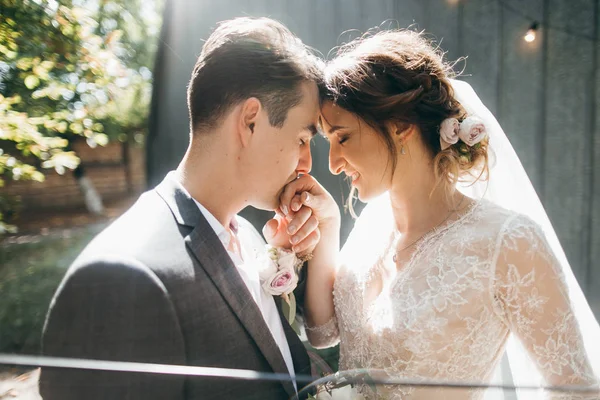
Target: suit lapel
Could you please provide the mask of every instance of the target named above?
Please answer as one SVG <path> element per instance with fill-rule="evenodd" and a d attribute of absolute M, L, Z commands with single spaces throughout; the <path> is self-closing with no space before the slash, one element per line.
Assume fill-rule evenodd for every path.
<path fill-rule="evenodd" d="M 248 333 L 253 339 L 263 355 L 275 373 L 289 374 L 288 370 L 282 355 L 265 322 L 260 311 L 230 258 L 216 234 L 195 203 L 182 189 L 171 172 L 157 188 L 157 192 L 167 203 L 180 224 L 195 227 L 185 239 L 186 245 L 196 258 L 201 267 L 205 271 Z M 281 383 L 290 396 L 295 395 L 295 390 L 291 381 L 282 381 Z"/>
<path fill-rule="evenodd" d="M 288 322 L 282 310 L 282 298 L 279 296 L 273 296 L 277 307 L 284 331 L 292 357 L 295 375 L 304 375 L 311 376 L 311 368 L 310 359 L 303 343 Z M 301 383 L 297 385 L 299 390 L 308 383 Z"/>

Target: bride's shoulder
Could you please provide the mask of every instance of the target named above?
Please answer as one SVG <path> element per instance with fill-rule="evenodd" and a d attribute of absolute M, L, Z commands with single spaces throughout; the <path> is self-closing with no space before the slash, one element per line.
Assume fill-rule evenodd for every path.
<path fill-rule="evenodd" d="M 527 215 L 503 207 L 487 200 L 481 200 L 479 205 L 480 221 L 486 226 L 495 231 L 499 234 L 505 236 L 526 236 L 535 237 L 543 235 L 541 226 Z"/>
<path fill-rule="evenodd" d="M 532 229 L 537 228 L 537 223 L 526 215 L 513 210 L 508 209 L 501 206 L 488 200 L 479 200 L 474 213 L 474 220 L 479 224 L 500 232 L 500 231 L 504 232 L 522 228 L 525 227 Z"/>

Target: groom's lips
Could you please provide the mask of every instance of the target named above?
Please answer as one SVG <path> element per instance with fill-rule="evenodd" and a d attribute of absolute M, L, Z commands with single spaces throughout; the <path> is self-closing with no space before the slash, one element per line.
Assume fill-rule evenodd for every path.
<path fill-rule="evenodd" d="M 299 175 L 296 175 L 284 184 L 281 188 L 278 194 L 278 198 L 282 194 L 286 187 L 286 186 L 299 178 Z"/>

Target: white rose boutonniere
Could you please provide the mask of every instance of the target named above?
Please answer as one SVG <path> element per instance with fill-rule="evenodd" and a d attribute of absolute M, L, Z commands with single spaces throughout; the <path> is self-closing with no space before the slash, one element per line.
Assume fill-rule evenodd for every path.
<path fill-rule="evenodd" d="M 295 319 L 296 307 L 296 302 L 293 292 L 297 286 L 298 282 L 298 273 L 303 263 L 296 255 L 293 251 L 267 245 L 266 250 L 257 256 L 256 260 L 258 267 L 259 276 L 262 287 L 268 294 L 276 296 L 281 296 L 286 302 L 290 309 L 285 313 L 289 323 L 292 324 Z"/>

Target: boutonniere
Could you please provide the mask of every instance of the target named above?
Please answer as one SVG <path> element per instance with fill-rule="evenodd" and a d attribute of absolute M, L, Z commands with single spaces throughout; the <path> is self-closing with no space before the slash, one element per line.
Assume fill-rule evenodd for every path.
<path fill-rule="evenodd" d="M 291 326 L 295 320 L 296 310 L 296 300 L 293 292 L 297 286 L 299 271 L 303 264 L 303 260 L 297 257 L 293 251 L 282 248 L 267 245 L 266 250 L 257 257 L 259 277 L 263 290 L 272 295 L 277 296 L 281 296 L 288 306 L 288 310 L 284 313 Z"/>

